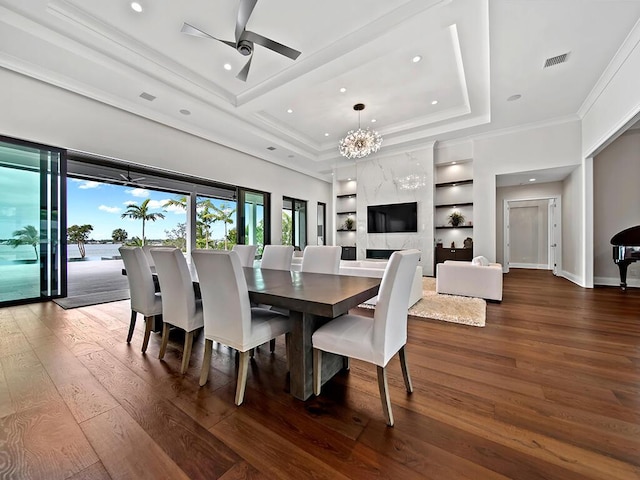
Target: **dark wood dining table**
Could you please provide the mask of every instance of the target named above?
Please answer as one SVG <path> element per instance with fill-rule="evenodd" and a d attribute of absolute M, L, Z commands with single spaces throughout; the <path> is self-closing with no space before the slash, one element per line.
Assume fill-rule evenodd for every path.
<path fill-rule="evenodd" d="M 265 304 L 289 310 L 292 321 L 292 330 L 290 334 L 290 393 L 297 399 L 306 400 L 313 394 L 313 356 L 311 339 L 313 332 L 326 323 L 378 294 L 381 278 L 376 278 L 288 271 L 243 267 L 251 302 Z M 323 384 L 335 375 L 344 366 L 344 357 L 323 352 L 322 359 L 322 378 Z M 190 262 L 189 267 L 196 292 L 200 294 L 196 269 Z"/>
<path fill-rule="evenodd" d="M 314 331 L 328 322 L 378 294 L 381 279 L 365 277 L 285 271 L 245 267 L 244 272 L 251 302 L 271 305 L 289 310 L 292 321 L 292 328 L 290 339 L 290 392 L 296 399 L 305 400 L 312 396 L 313 360 L 311 337 Z M 322 357 L 322 379 L 324 383 L 336 374 L 344 366 L 344 357 L 325 353 Z"/>

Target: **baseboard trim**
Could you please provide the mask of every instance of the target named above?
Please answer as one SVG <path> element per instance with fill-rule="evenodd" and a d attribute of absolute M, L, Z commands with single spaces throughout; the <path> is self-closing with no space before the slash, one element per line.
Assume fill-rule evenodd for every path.
<path fill-rule="evenodd" d="M 620 277 L 594 277 L 594 285 L 605 286 L 620 286 Z M 640 288 L 640 279 L 632 278 L 627 278 L 627 287 Z"/>
<path fill-rule="evenodd" d="M 546 270 L 551 270 L 548 265 L 549 264 L 542 264 L 522 263 L 509 263 L 509 268 L 535 269 Z"/>
<path fill-rule="evenodd" d="M 564 271 L 565 270 L 558 272 L 558 275 L 570 281 L 575 284 L 584 288 L 588 288 L 586 286 L 580 277 L 570 272 Z"/>

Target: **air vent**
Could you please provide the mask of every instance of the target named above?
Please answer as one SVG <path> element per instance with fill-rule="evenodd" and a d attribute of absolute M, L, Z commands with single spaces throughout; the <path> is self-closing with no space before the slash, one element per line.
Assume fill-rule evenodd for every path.
<path fill-rule="evenodd" d="M 271 151 L 276 150 L 276 147 L 271 146 L 269 147 L 266 148 Z"/>
<path fill-rule="evenodd" d="M 149 101 L 154 101 L 156 98 L 157 97 L 146 92 L 142 92 L 139 97 Z"/>
<path fill-rule="evenodd" d="M 546 59 L 545 63 L 543 68 L 547 68 L 553 66 L 566 62 L 569 54 L 569 52 L 565 53 L 557 56 Z"/>

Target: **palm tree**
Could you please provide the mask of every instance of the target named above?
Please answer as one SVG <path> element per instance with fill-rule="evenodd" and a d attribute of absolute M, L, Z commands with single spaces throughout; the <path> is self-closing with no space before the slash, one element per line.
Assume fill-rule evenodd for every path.
<path fill-rule="evenodd" d="M 93 229 L 93 225 L 86 224 L 81 226 L 77 225 L 73 225 L 67 228 L 67 232 L 68 240 L 77 243 L 81 258 L 85 258 L 86 253 L 85 248 L 85 243 L 89 238 L 89 234 Z"/>
<path fill-rule="evenodd" d="M 37 247 L 40 241 L 38 230 L 34 226 L 28 225 L 23 228 L 15 231 L 12 234 L 14 238 L 9 240 L 9 244 L 14 248 L 16 248 L 21 245 L 31 245 L 34 249 L 36 260 L 38 259 L 38 252 Z"/>
<path fill-rule="evenodd" d="M 125 218 L 128 217 L 134 219 L 138 219 L 142 220 L 142 244 L 144 247 L 145 241 L 145 227 L 146 221 L 151 221 L 155 222 L 158 218 L 164 219 L 165 217 L 163 213 L 150 213 L 148 205 L 151 199 L 145 199 L 141 205 L 132 204 L 128 206 L 127 210 L 121 215 L 121 218 Z"/>
<path fill-rule="evenodd" d="M 114 243 L 124 243 L 128 237 L 128 234 L 124 229 L 118 228 L 112 231 L 112 239 Z"/>
<path fill-rule="evenodd" d="M 224 236 L 224 247 L 227 251 L 228 243 L 228 236 L 227 225 L 234 223 L 232 216 L 236 211 L 236 209 L 231 209 L 223 203 L 218 207 L 212 204 L 212 206 L 215 211 L 214 215 L 215 221 L 222 221 L 224 224 L 225 233 Z"/>

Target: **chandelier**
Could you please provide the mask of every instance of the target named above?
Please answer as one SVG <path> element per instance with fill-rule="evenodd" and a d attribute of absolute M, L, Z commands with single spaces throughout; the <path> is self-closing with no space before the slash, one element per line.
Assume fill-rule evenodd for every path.
<path fill-rule="evenodd" d="M 364 104 L 360 103 L 353 106 L 354 110 L 358 111 L 358 129 L 348 131 L 346 136 L 339 141 L 339 148 L 340 154 L 350 159 L 356 159 L 365 157 L 378 151 L 382 142 L 382 137 L 375 131 L 360 128 L 360 112 L 366 108 Z"/>

